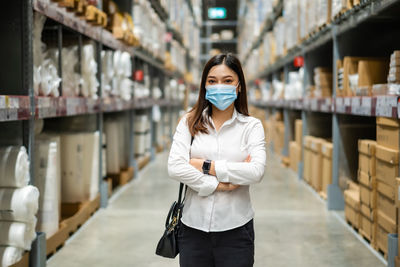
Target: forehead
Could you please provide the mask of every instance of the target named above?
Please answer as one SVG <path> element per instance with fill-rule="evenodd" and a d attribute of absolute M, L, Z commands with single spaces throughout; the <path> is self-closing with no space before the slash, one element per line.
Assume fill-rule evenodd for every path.
<path fill-rule="evenodd" d="M 208 76 L 222 77 L 230 75 L 234 77 L 232 78 L 238 78 L 237 74 L 234 71 L 224 64 L 220 64 L 220 65 L 213 66 L 210 70 L 208 74 Z"/>

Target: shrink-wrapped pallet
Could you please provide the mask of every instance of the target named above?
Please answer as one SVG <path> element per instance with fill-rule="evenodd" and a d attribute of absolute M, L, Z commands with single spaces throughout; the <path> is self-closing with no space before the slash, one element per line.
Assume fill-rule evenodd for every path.
<path fill-rule="evenodd" d="M 119 125 L 118 121 L 112 120 L 107 120 L 105 123 L 106 146 L 106 155 L 107 173 L 110 174 L 116 174 L 120 172 L 120 165 L 119 142 L 118 140 L 119 136 Z"/>
<path fill-rule="evenodd" d="M 99 162 L 100 158 L 99 154 L 100 152 L 99 148 L 100 144 L 99 139 L 99 131 L 94 133 L 87 133 L 83 134 L 84 145 L 83 150 L 83 170 L 82 174 L 85 181 L 85 199 L 93 200 L 97 195 L 99 191 Z"/>
<path fill-rule="evenodd" d="M 31 222 L 35 221 L 35 214 L 37 213 L 38 209 L 39 192 L 37 188 L 33 186 L 28 186 L 21 188 L 0 188 L 0 221 L 8 221 Z"/>
<path fill-rule="evenodd" d="M 27 185 L 29 181 L 30 177 L 29 172 L 29 161 L 27 152 L 25 147 L 21 146 L 9 146 L 0 148 L 0 187 L 22 187 Z"/>
<path fill-rule="evenodd" d="M 24 249 L 12 247 L 10 246 L 0 246 L 0 266 L 3 267 L 7 267 L 12 265 L 20 261 L 24 252 Z"/>
<path fill-rule="evenodd" d="M 13 246 L 19 248 L 25 249 L 26 250 L 30 250 L 31 244 L 36 237 L 35 226 L 36 228 L 36 221 L 30 223 L 16 222 L 4 221 L 0 221 L 0 246 Z"/>
<path fill-rule="evenodd" d="M 61 165 L 60 136 L 52 136 L 42 135 L 37 138 L 35 144 L 35 184 L 38 188 L 40 193 L 37 231 L 44 232 L 48 238 L 58 231 L 60 216 L 61 194 Z"/>

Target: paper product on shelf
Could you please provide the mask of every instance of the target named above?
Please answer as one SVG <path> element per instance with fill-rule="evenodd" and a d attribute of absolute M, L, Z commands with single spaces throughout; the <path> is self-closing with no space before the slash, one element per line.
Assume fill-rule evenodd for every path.
<path fill-rule="evenodd" d="M 38 219 L 37 227 L 37 231 L 44 232 L 48 238 L 58 231 L 59 225 L 61 201 L 61 165 L 60 136 L 52 136 L 42 135 L 37 137 L 35 143 L 35 166 L 34 170 L 35 174 L 35 184 L 38 188 L 40 193 L 39 204 L 39 211 L 37 215 Z"/>
<path fill-rule="evenodd" d="M 30 178 L 29 171 L 29 161 L 27 152 L 25 147 L 21 146 L 9 146 L 0 148 L 0 187 L 22 187 L 27 186 Z"/>
<path fill-rule="evenodd" d="M 95 49 L 93 44 L 88 44 L 83 46 L 82 51 L 81 67 L 82 73 L 82 89 L 81 94 L 85 97 L 97 98 L 97 94 L 99 83 L 96 77 L 97 71 L 97 63 L 95 59 L 95 55 L 94 53 Z"/>
<path fill-rule="evenodd" d="M 83 175 L 83 136 L 80 134 L 76 134 L 73 133 L 69 134 L 61 134 L 61 179 L 62 199 L 61 197 L 63 203 L 76 203 L 85 201 L 84 192 L 85 183 Z"/>
<path fill-rule="evenodd" d="M 135 145 L 135 155 L 138 156 L 143 156 L 147 152 L 150 150 L 149 142 L 150 130 L 150 124 L 149 119 L 147 115 L 143 114 L 144 115 L 138 115 L 135 117 L 134 128 L 135 134 L 134 139 Z"/>
<path fill-rule="evenodd" d="M 109 50 L 105 51 L 104 50 L 101 52 L 102 62 L 102 85 L 101 83 L 102 89 L 102 97 L 106 97 L 110 95 L 111 94 L 112 86 L 112 82 L 114 75 L 113 55 L 113 51 Z"/>
<path fill-rule="evenodd" d="M 77 203 L 86 201 L 94 198 L 98 194 L 99 174 L 99 170 L 98 166 L 99 158 L 99 135 L 97 131 L 93 133 L 77 133 L 61 134 L 61 165 L 62 203 Z"/>
<path fill-rule="evenodd" d="M 12 265 L 20 261 L 22 258 L 24 251 L 24 249 L 12 247 L 10 246 L 0 246 L 0 266 L 3 267 L 7 267 Z"/>
<path fill-rule="evenodd" d="M 0 188 L 0 220 L 8 221 L 31 222 L 35 220 L 35 214 L 37 213 L 39 204 L 39 191 L 36 187 L 32 186 L 28 186 L 21 188 Z"/>
<path fill-rule="evenodd" d="M 100 154 L 99 147 L 100 143 L 99 142 L 99 131 L 94 133 L 87 133 L 83 134 L 84 143 L 83 150 L 83 170 L 82 174 L 85 181 L 85 193 L 89 200 L 93 200 L 97 195 L 99 191 L 99 161 L 100 157 L 99 152 Z"/>
<path fill-rule="evenodd" d="M 119 136 L 118 131 L 119 133 L 119 125 L 118 121 L 108 121 L 108 119 L 105 123 L 106 146 L 106 151 L 107 173 L 110 174 L 116 174 L 120 172 L 120 162 L 119 145 L 118 140 Z"/>
<path fill-rule="evenodd" d="M 302 98 L 303 90 L 303 78 L 304 72 L 302 68 L 297 72 L 289 72 L 289 80 L 285 87 L 284 94 L 284 98 L 287 100 L 300 99 Z"/>
<path fill-rule="evenodd" d="M 19 248 L 25 249 L 26 250 L 30 250 L 31 244 L 36 237 L 35 227 L 36 225 L 36 221 L 30 223 L 16 222 L 4 221 L 0 221 L 0 246 L 13 246 Z"/>

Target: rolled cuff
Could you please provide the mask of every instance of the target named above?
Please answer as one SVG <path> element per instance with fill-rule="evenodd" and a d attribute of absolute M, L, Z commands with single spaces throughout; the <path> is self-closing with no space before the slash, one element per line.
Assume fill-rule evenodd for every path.
<path fill-rule="evenodd" d="M 215 166 L 215 170 L 217 179 L 221 182 L 228 183 L 229 181 L 227 166 L 227 161 L 225 160 L 218 160 L 214 162 Z"/>
<path fill-rule="evenodd" d="M 206 197 L 214 193 L 217 188 L 219 183 L 215 177 L 207 175 L 204 176 L 207 176 L 203 178 L 207 179 L 207 180 L 198 192 L 198 195 L 204 197 Z"/>

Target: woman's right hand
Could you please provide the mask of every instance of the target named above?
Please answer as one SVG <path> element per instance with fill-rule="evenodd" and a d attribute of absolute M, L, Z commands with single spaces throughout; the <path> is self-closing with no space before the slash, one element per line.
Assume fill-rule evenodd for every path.
<path fill-rule="evenodd" d="M 240 185 L 234 185 L 230 183 L 224 183 L 220 182 L 218 185 L 217 189 L 215 190 L 218 191 L 223 192 L 232 191 L 240 187 Z"/>

